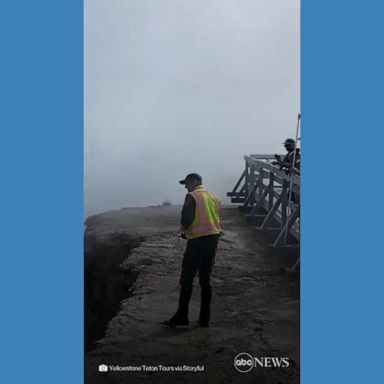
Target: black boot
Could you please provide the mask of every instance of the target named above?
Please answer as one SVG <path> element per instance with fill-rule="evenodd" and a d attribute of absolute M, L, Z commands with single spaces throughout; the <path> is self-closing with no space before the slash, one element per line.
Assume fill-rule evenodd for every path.
<path fill-rule="evenodd" d="M 192 290 L 181 289 L 180 292 L 178 309 L 175 315 L 169 320 L 165 322 L 165 324 L 171 327 L 180 326 L 184 326 L 189 325 L 188 312 L 189 302 L 191 298 L 192 292 Z"/>
<path fill-rule="evenodd" d="M 210 317 L 210 309 L 212 294 L 212 290 L 210 289 L 202 289 L 201 294 L 201 305 L 200 310 L 199 323 L 201 327 L 209 327 Z"/>

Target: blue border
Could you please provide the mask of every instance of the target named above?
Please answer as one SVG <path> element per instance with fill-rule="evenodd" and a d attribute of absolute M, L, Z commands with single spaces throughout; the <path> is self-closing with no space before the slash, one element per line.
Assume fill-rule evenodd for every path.
<path fill-rule="evenodd" d="M 81 0 L 0 0 L 1 75 L 0 154 L 1 178 L 0 207 L 0 290 L 2 300 L 0 322 L 0 383 L 74 384 L 83 382 L 83 166 L 83 4 Z"/>
<path fill-rule="evenodd" d="M 302 251 L 301 274 L 302 278 L 301 303 L 301 370 L 302 384 L 382 383 L 383 331 L 383 283 L 384 260 L 381 242 L 383 235 L 383 204 L 378 200 L 382 194 L 382 169 L 384 68 L 382 42 L 384 31 L 382 19 L 384 12 L 383 3 L 378 1 L 335 0 L 312 1 L 302 0 L 302 133 L 303 163 L 302 176 Z"/>
<path fill-rule="evenodd" d="M 1 170 L 0 207 L 0 290 L 2 298 L 2 314 L 0 318 L 0 383 L 81 383 L 83 376 L 83 287 L 82 226 L 83 72 L 83 3 L 79 0 L 1 0 L 0 5 L 1 50 L 0 71 L 1 80 L 0 119 L 0 164 Z M 314 1 L 302 0 L 302 133 L 303 160 L 302 241 L 302 383 L 376 383 L 382 381 L 381 364 L 383 336 L 383 260 L 381 248 L 383 206 L 377 202 L 381 192 L 381 168 L 383 84 L 382 24 L 383 4 L 378 1 Z"/>

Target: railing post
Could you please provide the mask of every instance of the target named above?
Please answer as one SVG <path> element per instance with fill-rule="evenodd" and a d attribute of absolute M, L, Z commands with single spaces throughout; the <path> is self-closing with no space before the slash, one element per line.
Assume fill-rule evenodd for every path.
<path fill-rule="evenodd" d="M 249 173 L 250 171 L 250 167 L 247 160 L 246 159 L 245 170 L 245 194 L 248 195 L 249 193 L 250 187 L 249 182 L 250 184 L 250 177 Z"/>
<path fill-rule="evenodd" d="M 274 174 L 275 173 L 271 172 L 270 173 L 269 187 L 270 187 L 268 200 L 269 206 L 269 211 L 271 210 L 273 206 L 274 192 Z"/>
<path fill-rule="evenodd" d="M 281 226 L 284 227 L 285 223 L 286 225 L 287 217 L 287 205 L 288 207 L 287 201 L 288 183 L 289 182 L 285 179 L 283 179 L 283 187 L 281 192 L 282 202 L 282 214 L 281 212 L 282 218 L 282 222 Z"/>

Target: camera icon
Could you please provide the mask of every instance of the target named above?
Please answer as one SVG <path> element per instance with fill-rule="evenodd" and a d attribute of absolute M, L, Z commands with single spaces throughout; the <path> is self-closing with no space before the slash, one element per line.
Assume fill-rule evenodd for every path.
<path fill-rule="evenodd" d="M 108 366 L 104 364 L 100 365 L 99 366 L 99 372 L 108 372 Z"/>

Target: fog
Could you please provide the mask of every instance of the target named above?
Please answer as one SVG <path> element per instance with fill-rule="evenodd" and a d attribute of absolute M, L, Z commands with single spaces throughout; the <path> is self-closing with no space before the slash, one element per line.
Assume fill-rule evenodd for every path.
<path fill-rule="evenodd" d="M 232 190 L 244 167 L 244 155 L 254 153 L 284 153 L 282 142 L 289 137 L 295 137 L 297 114 L 300 109 L 300 4 L 298 0 L 84 0 L 84 44 L 84 171 L 85 215 L 126 207 L 156 205 L 168 200 L 175 204 L 182 204 L 186 190 L 177 182 L 191 172 L 199 172 L 203 177 L 204 185 L 219 195 L 224 203 L 228 202 L 226 192 Z"/>

